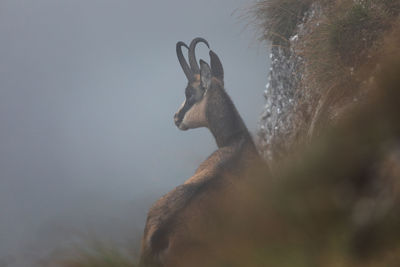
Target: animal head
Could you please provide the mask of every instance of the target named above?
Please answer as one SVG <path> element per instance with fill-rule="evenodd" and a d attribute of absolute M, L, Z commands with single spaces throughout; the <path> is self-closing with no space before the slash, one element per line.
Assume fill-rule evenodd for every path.
<path fill-rule="evenodd" d="M 215 83 L 223 86 L 223 67 L 217 55 L 211 50 L 209 51 L 210 59 L 210 65 L 204 61 L 200 59 L 200 66 L 198 65 L 195 54 L 196 45 L 201 42 L 206 44 L 209 49 L 209 43 L 204 38 L 195 38 L 188 47 L 184 42 L 178 42 L 176 45 L 176 51 L 179 62 L 188 81 L 185 91 L 185 100 L 182 105 L 174 116 L 174 120 L 177 127 L 182 130 L 186 130 L 201 127 L 208 127 L 206 112 L 208 107 L 207 103 L 208 93 Z M 182 50 L 182 45 L 188 49 L 188 53 L 189 65 L 183 55 Z"/>

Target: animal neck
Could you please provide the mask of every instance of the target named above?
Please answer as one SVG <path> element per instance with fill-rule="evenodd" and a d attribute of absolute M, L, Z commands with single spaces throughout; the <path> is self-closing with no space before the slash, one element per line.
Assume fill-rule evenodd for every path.
<path fill-rule="evenodd" d="M 215 139 L 218 147 L 220 148 L 233 145 L 236 143 L 240 143 L 244 142 L 256 148 L 255 147 L 251 137 L 243 121 L 230 98 L 221 85 L 214 84 L 209 92 L 207 103 L 208 107 L 206 113 L 208 123 L 208 127 Z"/>

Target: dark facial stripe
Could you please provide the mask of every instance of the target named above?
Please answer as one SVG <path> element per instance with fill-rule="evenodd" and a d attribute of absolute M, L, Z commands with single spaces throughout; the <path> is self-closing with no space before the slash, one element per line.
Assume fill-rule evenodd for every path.
<path fill-rule="evenodd" d="M 182 121 L 187 111 L 194 105 L 195 101 L 190 101 L 190 99 L 186 99 L 184 106 L 179 110 L 177 116 L 178 116 L 177 125 L 181 125 L 180 124 Z"/>

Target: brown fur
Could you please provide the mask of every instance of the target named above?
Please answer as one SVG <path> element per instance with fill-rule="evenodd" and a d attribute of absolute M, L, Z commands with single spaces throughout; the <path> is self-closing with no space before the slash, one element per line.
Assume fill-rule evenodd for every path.
<path fill-rule="evenodd" d="M 218 210 L 219 206 L 232 200 L 237 191 L 237 182 L 245 179 L 247 171 L 254 162 L 261 162 L 249 133 L 232 102 L 222 86 L 223 82 L 213 78 L 210 86 L 202 100 L 186 113 L 185 118 L 197 123 L 201 122 L 207 126 L 215 137 L 219 149 L 213 153 L 199 166 L 194 175 L 187 180 L 184 184 L 179 186 L 158 200 L 149 211 L 142 242 L 141 261 L 141 266 L 206 266 L 203 260 L 201 265 L 193 261 L 200 257 L 212 261 L 215 251 L 210 251 L 212 240 L 217 237 L 223 238 L 218 218 L 223 217 Z"/>

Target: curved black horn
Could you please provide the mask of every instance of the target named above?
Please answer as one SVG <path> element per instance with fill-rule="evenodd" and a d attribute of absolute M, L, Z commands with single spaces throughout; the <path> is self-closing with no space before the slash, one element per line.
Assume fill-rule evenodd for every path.
<path fill-rule="evenodd" d="M 195 49 L 196 45 L 200 42 L 202 42 L 206 44 L 209 49 L 210 47 L 208 43 L 205 39 L 199 37 L 194 39 L 193 39 L 191 43 L 190 42 L 189 53 L 189 62 L 191 69 L 194 74 L 199 74 L 200 72 L 200 71 L 196 58 L 195 53 Z"/>
<path fill-rule="evenodd" d="M 186 60 L 183 55 L 182 50 L 182 46 L 186 47 L 188 49 L 190 48 L 183 42 L 181 41 L 176 44 L 176 51 L 179 62 L 188 80 L 192 80 L 193 78 L 193 74 Z"/>

